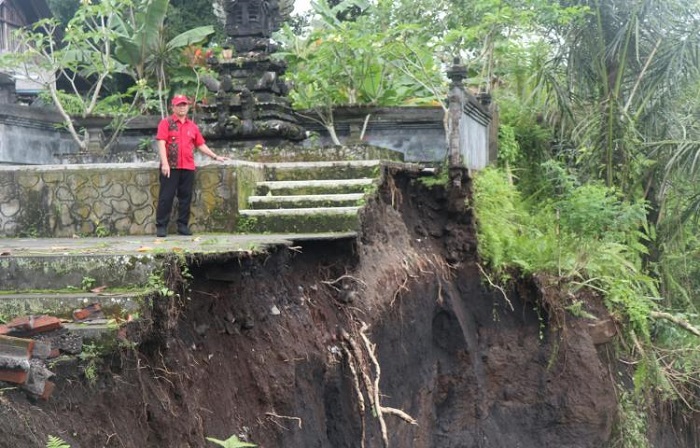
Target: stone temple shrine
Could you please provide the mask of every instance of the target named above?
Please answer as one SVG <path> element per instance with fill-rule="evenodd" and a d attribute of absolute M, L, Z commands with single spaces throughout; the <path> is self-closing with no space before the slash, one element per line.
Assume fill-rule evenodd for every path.
<path fill-rule="evenodd" d="M 225 31 L 228 37 L 220 56 L 209 58 L 208 63 L 219 75 L 219 81 L 208 87 L 216 94 L 214 103 L 203 107 L 204 115 L 200 120 L 203 133 L 208 140 L 230 139 L 272 142 L 299 141 L 305 138 L 305 129 L 297 122 L 287 97 L 288 89 L 281 77 L 286 68 L 285 63 L 272 57 L 277 48 L 269 37 L 278 29 L 291 11 L 281 11 L 279 0 L 228 0 L 223 4 L 226 15 Z M 285 6 L 293 6 L 293 2 L 285 2 Z"/>

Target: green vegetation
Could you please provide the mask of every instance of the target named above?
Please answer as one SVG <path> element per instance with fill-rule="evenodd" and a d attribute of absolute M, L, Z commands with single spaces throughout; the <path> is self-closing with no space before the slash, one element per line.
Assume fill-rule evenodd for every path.
<path fill-rule="evenodd" d="M 87 129 L 87 120 L 99 116 L 106 117 L 104 125 L 111 127 L 112 137 L 100 150 L 106 151 L 118 137 L 129 119 L 156 107 L 162 112 L 166 112 L 170 73 L 176 73 L 183 85 L 188 85 L 190 77 L 195 80 L 195 93 L 198 92 L 202 61 L 201 51 L 191 46 L 201 42 L 214 32 L 211 26 L 197 27 L 167 40 L 165 34 L 165 20 L 169 0 L 104 0 L 99 2 L 82 1 L 77 5 L 51 5 L 60 12 L 62 21 L 77 7 L 65 26 L 57 19 L 45 19 L 34 24 L 32 29 L 22 29 L 14 36 L 23 52 L 6 52 L 0 55 L 0 67 L 20 74 L 44 86 L 46 98 L 55 105 L 67 130 L 82 150 L 86 152 L 91 141 Z M 122 85 L 125 78 L 130 80 L 126 86 Z M 177 71 L 185 69 L 185 74 Z"/>
<path fill-rule="evenodd" d="M 340 21 L 337 16 L 355 3 L 363 9 L 369 8 L 368 3 L 363 1 L 343 2 L 333 8 L 324 0 L 313 3 L 320 22 L 308 35 L 298 36 L 289 25 L 277 35 L 284 43 L 287 51 L 280 53 L 290 65 L 286 77 L 295 86 L 290 95 L 295 107 L 312 111 L 312 117 L 325 127 L 336 145 L 341 145 L 334 128 L 333 110 L 340 105 L 349 106 L 365 105 L 384 106 L 432 104 L 442 104 L 446 84 L 434 58 L 433 46 L 416 31 L 415 27 L 401 27 L 387 28 L 378 23 L 378 15 L 364 14 L 351 21 Z"/>
<path fill-rule="evenodd" d="M 252 217 L 246 216 L 240 216 L 237 221 L 237 232 L 244 234 L 253 233 L 257 229 L 258 225 L 258 218 L 253 216 Z"/>
<path fill-rule="evenodd" d="M 85 276 L 81 281 L 81 288 L 84 290 L 88 291 L 94 287 L 96 283 L 96 279 L 93 278 L 88 276 Z"/>
<path fill-rule="evenodd" d="M 96 382 L 98 374 L 98 370 L 102 362 L 101 348 L 94 344 L 84 344 L 79 357 L 83 363 L 82 365 L 83 373 L 89 384 L 94 385 Z"/>
<path fill-rule="evenodd" d="M 70 446 L 66 442 L 59 438 L 51 435 L 49 435 L 48 438 L 47 445 L 46 443 L 46 448 L 70 448 Z"/>
<path fill-rule="evenodd" d="M 602 293 L 610 310 L 631 323 L 630 330 L 647 340 L 650 336 L 649 319 L 659 294 L 656 282 L 642 270 L 642 258 L 646 253 L 645 242 L 650 236 L 641 230 L 647 228 L 644 204 L 624 202 L 613 190 L 595 183 L 579 185 L 557 165 L 550 167 L 552 174 L 550 181 L 551 189 L 529 202 L 523 198 L 501 170 L 490 168 L 478 174 L 475 180 L 474 205 L 477 211 L 480 255 L 503 280 L 507 280 L 511 268 L 515 267 L 524 274 L 546 273 L 557 277 L 575 291 L 581 288 L 589 288 Z"/>
<path fill-rule="evenodd" d="M 436 174 L 432 176 L 427 176 L 419 177 L 418 180 L 419 182 L 429 188 L 437 186 L 446 187 L 449 181 L 449 173 L 447 165 L 443 163 L 437 170 Z"/>
<path fill-rule="evenodd" d="M 175 295 L 175 292 L 169 288 L 164 279 L 162 272 L 155 272 L 151 274 L 150 273 L 146 287 L 151 290 L 163 297 L 171 297 Z"/>
<path fill-rule="evenodd" d="M 252 447 L 256 447 L 257 445 L 241 441 L 237 436 L 233 435 L 231 437 L 225 440 L 221 440 L 214 438 L 210 437 L 206 437 L 206 441 L 207 440 L 225 448 L 235 448 Z"/>
<path fill-rule="evenodd" d="M 523 21 L 524 9 L 505 1 L 494 19 L 511 9 L 514 13 L 501 24 L 487 20 L 472 29 L 497 33 L 472 35 L 495 39 L 488 66 L 491 81 L 487 87 L 500 107 L 498 170 L 486 170 L 475 181 L 480 254 L 502 282 L 519 275 L 547 275 L 563 289 L 561 303 L 552 304 L 585 318 L 585 303 L 569 297 L 587 289 L 598 293 L 623 330 L 617 354 L 633 363 L 628 376 L 635 381 L 633 394 L 621 386 L 619 422 L 615 446 L 647 446 L 645 423 L 655 402 L 692 412 L 699 407 L 700 397 L 695 386 L 700 375 L 700 359 L 697 355 L 700 292 L 697 233 L 700 211 L 696 178 L 700 151 L 697 119 L 700 60 L 692 54 L 698 42 L 697 26 L 683 19 L 698 13 L 698 5 L 680 1 L 668 2 L 605 0 L 599 2 L 569 1 L 571 9 L 550 15 L 544 2 L 530 2 L 536 12 Z M 526 42 L 504 33 L 509 26 L 530 31 Z M 554 45 L 545 38 L 550 33 L 562 39 Z M 493 3 L 486 0 L 474 3 L 475 9 Z"/>
<path fill-rule="evenodd" d="M 613 448 L 646 448 L 650 446 L 646 435 L 647 422 L 645 412 L 642 410 L 645 404 L 640 399 L 640 397 L 623 390 L 620 393 L 620 414 L 616 430 L 616 436 L 610 446 Z"/>

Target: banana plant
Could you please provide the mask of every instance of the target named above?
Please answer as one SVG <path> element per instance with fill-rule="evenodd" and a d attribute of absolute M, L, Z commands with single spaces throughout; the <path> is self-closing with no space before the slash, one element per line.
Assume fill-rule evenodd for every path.
<path fill-rule="evenodd" d="M 168 89 L 168 68 L 174 66 L 179 59 L 179 55 L 182 50 L 190 45 L 201 42 L 214 33 L 214 29 L 211 25 L 194 28 L 167 40 L 165 29 L 165 21 L 169 4 L 169 0 L 140 0 L 133 5 L 130 15 L 120 21 L 118 28 L 119 36 L 116 40 L 115 58 L 120 62 L 132 68 L 134 79 L 147 81 L 150 77 L 156 79 L 161 115 L 165 115 L 167 108 L 165 95 Z"/>

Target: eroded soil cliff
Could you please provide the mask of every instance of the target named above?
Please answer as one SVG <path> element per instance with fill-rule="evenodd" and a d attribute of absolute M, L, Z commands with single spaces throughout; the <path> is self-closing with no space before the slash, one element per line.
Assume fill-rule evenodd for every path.
<path fill-rule="evenodd" d="M 57 389 L 49 402 L 30 402 L 20 391 L 7 390 L 0 397 L 0 447 L 44 447 L 49 434 L 62 438 L 73 447 L 214 447 L 205 437 L 225 439 L 234 434 L 265 448 L 347 448 L 388 446 L 401 448 L 514 447 L 603 447 L 609 443 L 617 411 L 615 384 L 604 359 L 605 345 L 595 346 L 584 320 L 571 317 L 555 322 L 541 303 L 541 288 L 533 281 L 524 282 L 511 290 L 501 291 L 489 285 L 477 264 L 475 231 L 471 211 L 463 205 L 469 181 L 464 177 L 462 188 L 448 195 L 442 187 L 425 188 L 411 172 L 388 173 L 379 195 L 364 211 L 362 235 L 358 240 L 325 241 L 249 256 L 190 260 L 186 273 L 192 277 L 178 300 L 156 299 L 150 321 L 129 330 L 139 345 L 122 347 L 100 366 L 103 371 L 93 385 L 86 381 L 77 363 L 56 373 Z M 183 274 L 173 267 L 173 282 Z M 603 312 L 591 304 L 589 312 Z"/>

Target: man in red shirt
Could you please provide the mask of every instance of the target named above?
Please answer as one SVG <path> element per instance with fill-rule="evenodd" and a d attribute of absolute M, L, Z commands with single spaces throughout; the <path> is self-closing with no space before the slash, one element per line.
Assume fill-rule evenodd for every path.
<path fill-rule="evenodd" d="M 175 95 L 172 100 L 173 114 L 161 120 L 158 126 L 156 138 L 160 162 L 160 185 L 156 216 L 156 237 L 165 237 L 174 199 L 177 194 L 178 208 L 177 231 L 179 235 L 193 235 L 188 226 L 189 220 L 195 169 L 194 156 L 194 148 L 215 160 L 222 161 L 227 159 L 215 154 L 207 145 L 197 125 L 187 117 L 190 101 L 185 95 Z"/>

